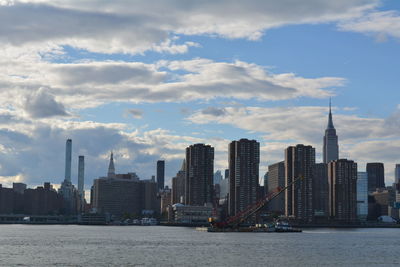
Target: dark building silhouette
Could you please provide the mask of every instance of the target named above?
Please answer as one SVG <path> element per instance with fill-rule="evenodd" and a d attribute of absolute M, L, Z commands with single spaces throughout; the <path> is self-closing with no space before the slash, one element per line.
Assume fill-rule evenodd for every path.
<path fill-rule="evenodd" d="M 274 192 L 279 188 L 284 188 L 285 186 L 285 165 L 284 161 L 270 165 L 268 168 L 268 172 L 267 187 L 268 193 L 272 193 Z M 282 193 L 277 197 L 270 202 L 268 204 L 268 210 L 282 215 L 285 214 L 285 195 Z"/>
<path fill-rule="evenodd" d="M 286 186 L 293 182 L 298 176 L 303 178 L 288 188 L 285 192 L 285 214 L 298 220 L 304 223 L 311 223 L 314 219 L 313 196 L 313 167 L 315 164 L 315 147 L 298 144 L 300 145 L 288 147 L 285 151 L 285 186 Z"/>
<path fill-rule="evenodd" d="M 349 222 L 355 222 L 357 219 L 357 164 L 353 161 L 345 159 L 341 159 L 339 160 L 333 161 L 328 164 L 329 199 L 329 206 L 330 218 L 336 221 Z"/>
<path fill-rule="evenodd" d="M 65 203 L 63 196 L 57 193 L 52 187 L 50 183 L 44 183 L 44 186 L 40 186 L 35 189 L 26 189 L 24 193 L 24 214 L 31 215 L 57 215 L 63 212 L 63 207 Z"/>
<path fill-rule="evenodd" d="M 12 214 L 14 211 L 14 190 L 10 188 L 4 188 L 0 183 L 0 214 Z"/>
<path fill-rule="evenodd" d="M 325 131 L 325 135 L 323 141 L 323 161 L 324 163 L 328 163 L 331 161 L 336 160 L 339 158 L 339 154 L 338 137 L 336 133 L 336 130 L 333 124 L 333 121 L 331 109 L 331 105 L 330 103 L 329 112 L 329 116 L 328 123 L 327 127 Z"/>
<path fill-rule="evenodd" d="M 368 174 L 368 192 L 372 192 L 376 191 L 377 188 L 385 188 L 385 184 L 384 177 L 385 179 L 384 170 L 384 164 L 382 163 L 367 163 L 366 168 L 366 170 Z"/>
<path fill-rule="evenodd" d="M 186 148 L 186 164 L 185 171 L 186 169 L 185 190 L 185 205 L 202 206 L 208 203 L 213 203 L 213 186 L 214 164 L 214 148 L 209 145 L 201 144 L 195 144 Z"/>
<path fill-rule="evenodd" d="M 185 165 L 185 160 L 183 160 L 181 168 L 178 172 L 175 177 L 172 178 L 172 188 L 171 193 L 172 195 L 171 200 L 172 204 L 181 203 L 181 204 L 185 203 L 184 199 L 185 195 L 185 180 L 186 176 Z"/>
<path fill-rule="evenodd" d="M 157 163 L 157 178 L 156 176 L 158 188 L 160 190 L 164 189 L 165 183 L 165 161 L 163 160 L 158 160 Z"/>
<path fill-rule="evenodd" d="M 314 215 L 320 217 L 328 217 L 329 215 L 328 201 L 329 197 L 328 172 L 327 164 L 323 163 L 319 163 L 314 165 L 313 170 L 313 197 Z"/>
<path fill-rule="evenodd" d="M 230 216 L 235 215 L 257 201 L 257 192 L 259 184 L 259 181 L 260 145 L 256 140 L 242 139 L 238 141 L 234 141 L 229 144 L 229 188 L 230 186 L 229 195 L 228 212 Z"/>

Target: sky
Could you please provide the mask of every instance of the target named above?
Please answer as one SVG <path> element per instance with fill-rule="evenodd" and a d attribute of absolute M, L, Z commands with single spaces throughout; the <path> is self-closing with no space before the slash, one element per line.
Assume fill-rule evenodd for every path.
<path fill-rule="evenodd" d="M 206 143 L 215 147 L 215 170 L 222 170 L 228 167 L 228 143 L 242 138 L 255 139 L 261 143 L 260 176 L 267 171 L 269 164 L 284 160 L 284 149 L 290 145 L 305 144 L 315 146 L 317 153 L 317 162 L 321 162 L 322 140 L 327 123 L 328 105 L 331 97 L 335 125 L 339 137 L 340 157 L 355 160 L 360 171 L 365 171 L 366 162 L 385 162 L 386 184 L 392 184 L 395 164 L 400 162 L 400 1 L 390 0 L 246 0 L 193 1 L 181 0 L 113 0 L 69 0 L 0 0 L 0 185 L 11 186 L 13 182 L 23 182 L 32 187 L 48 181 L 58 186 L 64 178 L 65 142 L 70 137 L 73 143 L 72 183 L 77 184 L 78 155 L 84 155 L 86 163 L 85 189 L 89 190 L 94 179 L 107 173 L 109 155 L 113 150 L 117 173 L 136 172 L 142 180 L 156 174 L 156 160 L 165 159 L 167 185 L 179 169 L 187 146 L 197 143 Z"/>

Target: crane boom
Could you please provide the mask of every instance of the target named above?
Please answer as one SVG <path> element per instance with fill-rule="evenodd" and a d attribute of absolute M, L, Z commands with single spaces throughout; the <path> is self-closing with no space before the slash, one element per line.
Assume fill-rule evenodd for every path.
<path fill-rule="evenodd" d="M 303 178 L 304 177 L 300 176 L 283 188 L 279 188 L 279 187 L 272 192 L 270 193 L 263 199 L 254 204 L 251 205 L 242 211 L 233 216 L 228 218 L 225 222 L 213 224 L 213 227 L 224 228 L 226 227 L 235 228 L 255 214 L 260 210 L 267 204 L 289 188 Z"/>

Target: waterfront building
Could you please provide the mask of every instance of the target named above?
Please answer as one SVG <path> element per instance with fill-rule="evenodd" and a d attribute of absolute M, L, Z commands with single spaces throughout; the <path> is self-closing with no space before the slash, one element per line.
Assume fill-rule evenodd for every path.
<path fill-rule="evenodd" d="M 178 172 L 175 177 L 172 178 L 172 195 L 171 204 L 181 203 L 185 203 L 184 199 L 185 197 L 185 181 L 186 177 L 185 164 L 186 166 L 185 160 L 183 160 L 181 168 Z"/>
<path fill-rule="evenodd" d="M 241 139 L 238 141 L 234 141 L 229 144 L 229 184 L 230 188 L 229 192 L 228 215 L 233 216 L 245 209 L 250 205 L 256 203 L 257 199 L 257 194 L 259 179 L 260 148 L 260 144 L 255 140 Z"/>
<path fill-rule="evenodd" d="M 267 187 L 269 191 L 268 193 L 272 193 L 277 192 L 278 188 L 284 188 L 285 186 L 285 166 L 284 161 L 269 165 L 268 170 L 268 172 Z M 282 193 L 270 202 L 268 204 L 268 210 L 277 213 L 281 215 L 285 214 L 285 195 Z"/>
<path fill-rule="evenodd" d="M 201 144 L 195 144 L 186 148 L 186 155 L 185 168 L 186 172 L 185 187 L 185 204 L 192 206 L 203 206 L 209 203 L 213 203 L 213 185 L 214 163 L 214 148 L 209 145 Z"/>
<path fill-rule="evenodd" d="M 220 182 L 221 182 L 223 178 L 222 174 L 220 170 L 217 170 L 214 174 L 214 184 L 217 185 L 215 184 L 220 184 Z"/>
<path fill-rule="evenodd" d="M 210 206 L 192 206 L 184 205 L 179 203 L 173 205 L 171 210 L 169 211 L 173 214 L 169 215 L 169 217 L 172 221 L 177 223 L 194 224 L 208 224 L 208 221 L 211 216 L 212 218 L 213 208 Z"/>
<path fill-rule="evenodd" d="M 118 217 L 128 214 L 138 216 L 143 213 L 152 214 L 158 214 L 160 210 L 160 205 L 158 197 L 157 199 L 158 185 L 154 180 L 139 180 L 135 173 L 121 174 L 115 174 L 115 169 L 113 161 L 113 154 L 111 154 L 107 177 L 101 177 L 94 180 L 92 190 L 92 206 L 97 213 L 106 213 Z"/>
<path fill-rule="evenodd" d="M 158 188 L 159 190 L 163 190 L 165 185 L 165 161 L 163 160 L 158 160 L 157 163 L 157 178 L 156 176 Z"/>
<path fill-rule="evenodd" d="M 46 182 L 43 186 L 39 186 L 35 189 L 26 189 L 23 196 L 24 202 L 24 214 L 29 215 L 57 215 L 61 213 L 65 213 L 66 206 L 65 205 L 65 199 L 60 195 L 53 189 L 50 183 Z M 76 194 L 71 196 L 73 203 L 76 203 L 75 199 L 77 196 L 76 191 L 72 191 Z"/>
<path fill-rule="evenodd" d="M 336 221 L 345 222 L 355 222 L 357 219 L 357 164 L 353 161 L 345 159 L 341 159 L 339 160 L 331 161 L 328 165 L 329 198 L 329 206 L 330 218 Z"/>
<path fill-rule="evenodd" d="M 13 183 L 13 188 L 14 192 L 16 192 L 20 194 L 23 194 L 26 189 L 27 189 L 27 185 L 23 183 Z"/>
<path fill-rule="evenodd" d="M 317 217 L 321 217 L 326 218 L 329 216 L 328 201 L 329 196 L 328 189 L 328 171 L 327 164 L 323 163 L 319 163 L 314 165 L 313 170 L 313 197 L 314 215 Z"/>
<path fill-rule="evenodd" d="M 336 133 L 336 130 L 334 126 L 333 121 L 331 108 L 331 104 L 330 102 L 329 111 L 329 115 L 327 128 L 326 128 L 324 137 L 323 142 L 323 162 L 327 164 L 331 161 L 336 160 L 339 158 L 339 152 L 338 137 Z"/>
<path fill-rule="evenodd" d="M 367 163 L 366 168 L 366 170 L 368 174 L 368 190 L 370 193 L 375 191 L 380 188 L 385 188 L 385 183 L 384 178 L 385 180 L 384 168 L 384 164 L 382 163 Z"/>
<path fill-rule="evenodd" d="M 315 148 L 301 144 L 288 147 L 285 151 L 285 186 L 287 186 L 297 178 L 302 177 L 302 179 L 298 181 L 287 189 L 285 192 L 285 215 L 294 218 L 299 221 L 305 223 L 312 223 L 314 219 L 313 198 L 313 167 L 315 164 Z"/>
<path fill-rule="evenodd" d="M 0 214 L 12 214 L 14 210 L 14 190 L 10 188 L 1 187 L 3 186 L 0 183 Z"/>
<path fill-rule="evenodd" d="M 359 220 L 362 221 L 366 221 L 368 216 L 368 173 L 366 172 L 358 172 L 357 177 L 357 215 Z"/>

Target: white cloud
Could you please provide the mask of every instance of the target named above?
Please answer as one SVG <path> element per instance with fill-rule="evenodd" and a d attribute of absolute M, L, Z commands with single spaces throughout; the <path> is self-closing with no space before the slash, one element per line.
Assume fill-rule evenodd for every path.
<path fill-rule="evenodd" d="M 396 11 L 390 10 L 391 11 L 373 12 L 369 13 L 361 17 L 346 21 L 339 24 L 339 29 L 346 31 L 350 31 L 362 33 L 373 36 L 379 41 L 385 41 L 389 37 L 400 38 L 400 13 Z"/>
<path fill-rule="evenodd" d="M 14 46 L 22 46 L 28 44 L 35 44 L 39 46 L 44 43 L 53 43 L 59 45 L 67 45 L 96 52 L 109 53 L 141 53 L 148 50 L 173 53 L 185 53 L 190 46 L 196 45 L 190 42 L 178 44 L 171 42 L 171 37 L 177 34 L 196 35 L 214 35 L 230 38 L 246 38 L 252 40 L 260 39 L 265 30 L 291 24 L 317 23 L 335 21 L 357 17 L 376 6 L 379 0 L 315 0 L 303 1 L 283 0 L 279 1 L 269 0 L 251 0 L 245 1 L 233 0 L 211 1 L 190 1 L 180 0 L 166 1 L 162 0 L 144 1 L 128 1 L 124 0 L 106 1 L 89 1 L 81 0 L 66 1 L 60 0 L 40 1 L 20 1 L 8 2 L 0 7 L 0 17 L 2 18 L 0 26 L 0 42 L 4 44 L 10 44 Z"/>
<path fill-rule="evenodd" d="M 271 100 L 291 99 L 304 96 L 315 98 L 321 98 L 333 95 L 333 87 L 342 86 L 345 82 L 344 78 L 334 77 L 304 78 L 291 73 L 274 74 L 267 71 L 261 66 L 241 61 L 229 62 L 217 62 L 205 59 L 197 59 L 182 61 L 161 61 L 154 64 L 147 64 L 139 62 L 120 62 L 112 61 L 65 64 L 59 64 L 44 62 L 34 58 L 18 60 L 11 56 L 0 61 L 7 62 L 4 71 L 0 76 L 0 90 L 0 104 L 25 109 L 30 107 L 18 99 L 29 97 L 32 102 L 31 96 L 41 87 L 46 88 L 46 95 L 52 96 L 59 106 L 57 115 L 61 115 L 62 105 L 69 110 L 86 108 L 116 101 L 137 103 L 174 102 L 208 100 L 217 98 Z M 37 100 L 46 100 L 41 98 Z"/>

